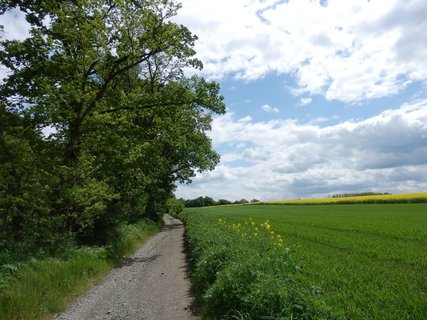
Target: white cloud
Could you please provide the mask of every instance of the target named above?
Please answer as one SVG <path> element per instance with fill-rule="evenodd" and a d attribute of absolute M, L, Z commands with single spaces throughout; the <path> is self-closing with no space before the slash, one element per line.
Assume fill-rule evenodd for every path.
<path fill-rule="evenodd" d="M 238 153 L 225 153 L 221 155 L 221 164 L 223 164 L 233 162 L 237 160 L 241 160 L 242 159 L 242 155 Z"/>
<path fill-rule="evenodd" d="M 268 113 L 278 113 L 281 111 L 278 108 L 269 106 L 269 105 L 266 104 L 261 107 L 262 110 Z"/>
<path fill-rule="evenodd" d="M 350 103 L 393 95 L 405 89 L 410 83 L 427 81 L 427 68 L 423 68 L 427 55 L 427 0 L 404 1 L 400 0 L 330 0 L 326 2 L 307 0 L 216 0 L 182 0 L 183 6 L 175 20 L 189 27 L 199 38 L 195 48 L 205 65 L 204 72 L 209 78 L 218 79 L 230 74 L 239 79 L 252 80 L 261 78 L 268 73 L 289 74 L 295 78 L 296 84 L 292 91 L 296 94 L 322 94 L 329 100 L 338 100 Z M 22 13 L 14 10 L 0 16 L 0 24 L 5 25 L 5 37 L 11 39 L 24 39 L 28 34 L 28 26 Z"/>
<path fill-rule="evenodd" d="M 312 102 L 312 98 L 301 98 L 300 100 L 300 104 L 301 106 L 305 106 L 311 103 Z"/>
<path fill-rule="evenodd" d="M 339 119 L 339 117 L 335 115 L 329 118 L 325 117 L 316 117 L 312 119 L 310 119 L 309 124 L 320 124 L 328 121 L 335 120 Z"/>
<path fill-rule="evenodd" d="M 29 30 L 30 26 L 25 19 L 25 15 L 21 11 L 14 9 L 16 10 L 11 10 L 0 16 L 0 25 L 4 25 L 4 38 L 11 40 L 23 40 L 29 36 Z"/>
<path fill-rule="evenodd" d="M 0 25 L 3 25 L 4 29 L 4 33 L 0 33 L 0 40 L 23 40 L 29 36 L 29 24 L 26 22 L 24 14 L 18 10 L 10 10 L 0 16 Z M 8 75 L 9 69 L 0 64 L 0 84 L 7 75 Z"/>
<path fill-rule="evenodd" d="M 290 0 L 285 2 L 278 0 L 219 0 L 214 2 L 206 0 L 183 0 L 183 8 L 179 13 L 177 20 L 190 28 L 199 38 L 195 48 L 205 65 L 205 74 L 213 78 L 221 78 L 230 73 L 239 79 L 252 80 L 261 78 L 270 72 L 294 75 L 297 84 L 292 92 L 300 94 L 323 94 L 327 99 L 354 102 L 392 95 L 402 91 L 410 82 L 427 80 L 427 69 L 419 67 L 424 65 L 427 55 L 427 2 L 423 0 L 402 1 L 398 0 L 330 0 L 322 4 L 318 1 L 302 0 Z"/>
<path fill-rule="evenodd" d="M 279 199 L 320 196 L 343 192 L 372 191 L 396 193 L 427 190 L 427 180 L 425 174 L 427 170 L 427 100 L 405 105 L 395 110 L 388 110 L 378 115 L 362 121 L 350 121 L 327 127 L 321 127 L 311 124 L 303 124 L 287 120 L 274 120 L 266 122 L 257 122 L 249 118 L 238 120 L 230 113 L 215 119 L 211 135 L 215 149 L 220 150 L 225 146 L 236 146 L 231 154 L 226 155 L 226 161 L 222 163 L 214 171 L 198 175 L 191 186 L 179 186 L 177 195 L 189 198 L 207 194 L 217 198 L 238 199 L 242 198 Z"/>

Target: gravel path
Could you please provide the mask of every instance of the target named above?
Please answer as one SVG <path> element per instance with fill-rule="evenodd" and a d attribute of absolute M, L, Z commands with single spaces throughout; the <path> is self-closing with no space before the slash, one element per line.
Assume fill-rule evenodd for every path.
<path fill-rule="evenodd" d="M 54 319 L 70 319 L 82 320 L 87 319 L 139 319 L 160 320 L 177 319 L 181 320 L 196 319 L 191 310 L 192 298 L 190 294 L 190 283 L 188 277 L 183 242 L 184 227 L 180 221 L 167 215 L 164 217 L 165 225 L 161 232 L 151 238 L 131 257 L 125 259 L 120 267 L 116 268 L 104 278 L 102 282 L 77 301 L 65 312 Z"/>

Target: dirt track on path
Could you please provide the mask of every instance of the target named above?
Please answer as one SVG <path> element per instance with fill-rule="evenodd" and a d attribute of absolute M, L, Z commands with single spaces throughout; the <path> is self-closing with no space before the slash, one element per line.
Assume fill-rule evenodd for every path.
<path fill-rule="evenodd" d="M 78 300 L 65 312 L 54 319 L 64 320 L 73 319 L 78 320 L 89 319 L 127 319 L 132 320 L 136 319 L 159 320 L 180 319 L 178 320 L 198 319 L 191 311 L 192 298 L 190 294 L 190 284 L 187 274 L 187 267 L 184 250 L 184 227 L 180 221 L 166 215 L 164 228 L 150 239 L 132 256 L 124 260 L 121 265 L 108 274 L 99 284 Z"/>

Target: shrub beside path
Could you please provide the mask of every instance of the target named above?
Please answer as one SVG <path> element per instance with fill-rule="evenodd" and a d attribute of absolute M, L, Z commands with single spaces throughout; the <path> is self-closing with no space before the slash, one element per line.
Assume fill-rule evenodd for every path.
<path fill-rule="evenodd" d="M 184 228 L 182 222 L 165 214 L 165 225 L 161 232 L 151 238 L 132 256 L 123 260 L 122 264 L 110 273 L 95 287 L 69 307 L 69 309 L 54 319 L 63 320 L 74 319 L 78 320 L 89 319 L 142 319 L 159 320 L 178 319 L 185 320 L 198 318 L 193 315 L 191 307 L 193 300 L 190 293 L 190 281 L 187 274 L 187 266 L 184 249 Z"/>

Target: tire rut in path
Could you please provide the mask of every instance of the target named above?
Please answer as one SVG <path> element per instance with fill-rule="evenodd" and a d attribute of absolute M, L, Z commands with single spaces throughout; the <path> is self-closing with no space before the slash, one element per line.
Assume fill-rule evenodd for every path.
<path fill-rule="evenodd" d="M 68 310 L 54 318 L 60 320 L 106 319 L 125 319 L 134 320 L 138 319 L 161 320 L 178 319 L 182 320 L 199 319 L 190 311 L 193 300 L 190 293 L 190 282 L 187 275 L 187 266 L 184 248 L 184 228 L 182 222 L 165 214 L 165 226 L 160 232 L 152 237 L 132 256 L 123 260 L 122 264 L 111 272 L 96 286 L 70 306 Z"/>

